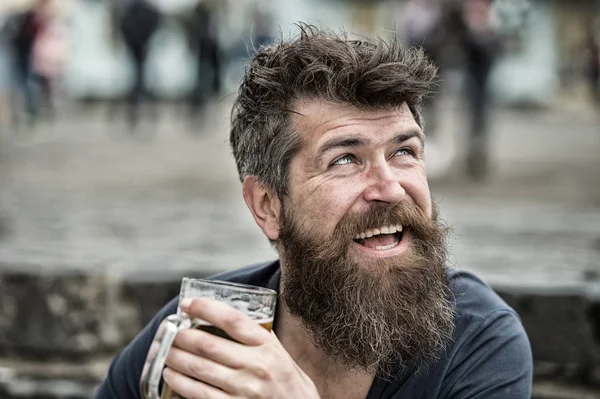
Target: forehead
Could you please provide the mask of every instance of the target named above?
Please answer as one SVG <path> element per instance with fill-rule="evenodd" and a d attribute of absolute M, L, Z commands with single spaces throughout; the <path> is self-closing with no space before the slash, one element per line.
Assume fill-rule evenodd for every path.
<path fill-rule="evenodd" d="M 296 102 L 291 118 L 292 127 L 301 135 L 304 146 L 316 146 L 321 141 L 333 136 L 351 134 L 367 134 L 379 137 L 383 140 L 387 135 L 397 134 L 404 131 L 415 130 L 421 130 L 406 103 L 397 108 L 377 109 L 363 109 L 350 105 L 339 105 L 320 99 L 304 99 Z"/>

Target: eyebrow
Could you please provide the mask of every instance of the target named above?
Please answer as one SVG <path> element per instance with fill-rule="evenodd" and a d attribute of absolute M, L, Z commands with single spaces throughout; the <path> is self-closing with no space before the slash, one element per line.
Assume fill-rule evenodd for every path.
<path fill-rule="evenodd" d="M 425 145 L 425 138 L 423 133 L 419 130 L 410 130 L 410 131 L 403 133 L 399 134 L 394 138 L 394 142 L 397 144 L 401 144 L 409 140 L 414 137 L 416 137 L 419 141 L 422 147 L 423 146 Z"/>
<path fill-rule="evenodd" d="M 317 159 L 318 163 L 322 159 L 323 155 L 329 151 L 338 148 L 356 148 L 368 144 L 368 140 L 361 137 L 345 137 L 341 138 L 336 138 L 325 142 L 318 150 Z M 412 130 L 396 135 L 391 141 L 397 144 L 401 144 L 415 137 L 419 140 L 422 146 L 424 146 L 424 134 L 418 130 Z"/>

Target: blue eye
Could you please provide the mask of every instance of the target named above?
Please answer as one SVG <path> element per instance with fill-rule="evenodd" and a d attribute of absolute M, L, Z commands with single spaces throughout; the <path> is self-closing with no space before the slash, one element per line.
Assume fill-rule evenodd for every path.
<path fill-rule="evenodd" d="M 341 165 L 348 164 L 353 162 L 353 159 L 351 155 L 344 155 L 332 163 L 332 165 Z"/>
<path fill-rule="evenodd" d="M 401 149 L 400 149 L 394 154 L 398 156 L 407 155 L 414 155 L 414 153 L 411 149 L 407 148 L 403 148 Z"/>

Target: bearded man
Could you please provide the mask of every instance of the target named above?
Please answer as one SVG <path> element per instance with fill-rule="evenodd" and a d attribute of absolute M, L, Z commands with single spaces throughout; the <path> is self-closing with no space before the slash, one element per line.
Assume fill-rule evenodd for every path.
<path fill-rule="evenodd" d="M 216 279 L 272 288 L 280 293 L 273 334 L 268 332 L 246 316 L 224 304 L 201 299 L 184 300 L 181 309 L 226 331 L 237 343 L 197 330 L 180 330 L 168 355 L 163 375 L 170 388 L 187 398 L 353 399 L 446 398 L 530 398 L 532 362 L 529 342 L 516 313 L 473 274 L 447 269 L 446 229 L 440 221 L 428 187 L 424 159 L 424 137 L 420 112 L 422 100 L 436 83 L 436 69 L 419 50 L 405 48 L 395 41 L 355 41 L 303 24 L 298 38 L 260 49 L 249 65 L 233 109 L 230 140 L 242 184 L 243 197 L 258 226 L 277 248 L 280 260 L 221 274 Z M 117 356 L 97 394 L 97 398 L 139 398 L 138 380 L 153 338 L 162 320 L 177 309 L 176 298 Z"/>

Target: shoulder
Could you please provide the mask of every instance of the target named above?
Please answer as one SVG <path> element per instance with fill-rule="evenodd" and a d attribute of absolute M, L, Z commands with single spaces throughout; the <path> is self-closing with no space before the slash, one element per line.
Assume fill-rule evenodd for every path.
<path fill-rule="evenodd" d="M 276 279 L 278 286 L 279 270 L 279 260 L 254 264 L 243 268 L 216 274 L 208 279 L 216 280 L 229 281 L 238 283 L 247 284 L 263 287 L 276 288 L 271 286 Z"/>
<path fill-rule="evenodd" d="M 530 344 L 517 313 L 509 306 L 486 284 L 472 273 L 461 271 L 451 271 L 449 275 L 451 288 L 454 294 L 455 308 L 455 329 L 452 343 L 448 349 L 444 385 L 448 397 L 505 397 L 526 398 L 530 393 L 533 366 Z M 513 396 L 502 396 L 509 394 Z"/>
<path fill-rule="evenodd" d="M 454 295 L 455 321 L 455 328 L 451 348 L 451 356 L 460 358 L 471 351 L 475 340 L 484 340 L 489 347 L 503 344 L 507 341 L 518 341 L 519 350 L 525 350 L 524 356 L 530 356 L 529 341 L 518 315 L 492 288 L 471 272 L 452 270 L 449 274 L 450 286 Z"/>
<path fill-rule="evenodd" d="M 451 270 L 448 274 L 449 284 L 454 298 L 456 314 L 457 318 L 473 321 L 484 319 L 496 312 L 503 311 L 516 314 L 513 309 L 509 306 L 495 293 L 491 287 L 474 274 L 470 272 L 458 270 Z"/>

